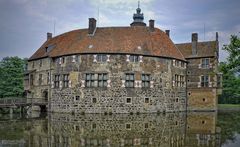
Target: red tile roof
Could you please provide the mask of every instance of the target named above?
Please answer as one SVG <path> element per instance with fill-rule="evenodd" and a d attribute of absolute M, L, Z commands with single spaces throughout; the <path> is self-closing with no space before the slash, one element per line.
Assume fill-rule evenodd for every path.
<path fill-rule="evenodd" d="M 197 45 L 197 55 L 193 56 L 192 53 L 192 43 L 188 43 L 176 44 L 176 46 L 181 52 L 185 58 L 203 57 L 216 56 L 216 54 L 215 54 L 218 50 L 218 41 L 208 41 L 204 42 L 198 42 Z"/>
<path fill-rule="evenodd" d="M 33 60 L 49 56 L 50 57 L 55 57 L 74 54 L 83 53 L 114 53 L 133 54 L 137 54 L 153 56 L 166 57 L 174 58 L 182 60 L 186 60 L 182 54 L 176 47 L 169 37 L 164 32 L 159 29 L 155 28 L 153 32 L 149 31 L 148 27 L 137 26 L 139 27 L 117 27 L 97 28 L 95 33 L 92 37 L 88 35 L 88 29 L 82 29 L 71 31 L 55 37 L 47 41 L 31 56 L 29 60 Z M 46 47 L 50 46 L 52 45 L 56 45 L 50 52 L 46 53 Z"/>

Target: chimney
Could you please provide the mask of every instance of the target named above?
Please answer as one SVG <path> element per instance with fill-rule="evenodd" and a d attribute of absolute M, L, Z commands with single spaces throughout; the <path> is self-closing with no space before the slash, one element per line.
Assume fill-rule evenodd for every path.
<path fill-rule="evenodd" d="M 165 30 L 166 35 L 169 37 L 170 37 L 170 30 Z"/>
<path fill-rule="evenodd" d="M 154 23 L 155 21 L 151 19 L 150 21 L 149 19 L 149 27 L 150 31 L 154 31 Z"/>
<path fill-rule="evenodd" d="M 96 19 L 94 18 L 89 18 L 89 23 L 88 34 L 90 35 L 94 35 L 96 28 Z"/>
<path fill-rule="evenodd" d="M 49 33 L 48 31 L 47 36 L 47 40 L 53 39 L 52 38 L 52 33 Z"/>
<path fill-rule="evenodd" d="M 216 32 L 216 40 L 217 42 L 219 37 L 218 36 L 218 32 Z"/>
<path fill-rule="evenodd" d="M 198 38 L 198 34 L 196 33 L 192 33 L 192 55 L 197 55 L 197 46 Z"/>

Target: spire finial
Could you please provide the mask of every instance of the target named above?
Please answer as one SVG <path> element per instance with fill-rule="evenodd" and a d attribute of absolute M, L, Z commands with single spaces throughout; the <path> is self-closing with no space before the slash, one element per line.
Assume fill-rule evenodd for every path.
<path fill-rule="evenodd" d="M 138 8 L 140 8 L 140 1 L 138 1 Z"/>

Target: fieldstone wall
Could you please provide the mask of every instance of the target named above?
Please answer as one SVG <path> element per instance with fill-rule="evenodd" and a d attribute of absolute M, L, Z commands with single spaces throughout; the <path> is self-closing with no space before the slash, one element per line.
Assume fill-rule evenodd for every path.
<path fill-rule="evenodd" d="M 54 59 L 52 75 L 52 79 L 57 74 L 61 76 L 62 81 L 62 74 L 69 74 L 69 87 L 65 88 L 61 87 L 57 88 L 53 86 L 54 82 L 51 81 L 52 84 L 50 104 L 50 111 L 55 112 L 82 113 L 142 113 L 163 112 L 186 111 L 186 81 L 182 87 L 175 86 L 173 82 L 175 74 L 182 75 L 186 75 L 186 67 L 179 67 L 173 66 L 173 60 L 165 58 L 141 56 L 139 62 L 130 62 L 128 59 L 129 55 L 107 55 L 108 58 L 106 62 L 98 62 L 96 59 L 96 55 L 92 54 L 82 55 L 67 56 Z M 96 78 L 98 73 L 108 73 L 108 86 L 103 88 L 96 87 L 89 88 L 85 86 L 85 73 L 94 73 Z M 129 88 L 125 87 L 125 73 L 135 73 L 135 88 Z M 151 75 L 150 87 L 146 88 L 141 87 L 141 74 L 146 73 Z M 131 99 L 131 103 L 127 103 L 127 99 Z M 145 99 L 146 97 L 149 101 L 146 103 Z M 95 86 L 98 84 L 95 81 Z"/>

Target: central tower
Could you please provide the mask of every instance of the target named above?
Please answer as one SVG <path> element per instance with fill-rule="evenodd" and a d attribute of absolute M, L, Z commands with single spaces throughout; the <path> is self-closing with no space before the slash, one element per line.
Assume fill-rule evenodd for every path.
<path fill-rule="evenodd" d="M 137 13 L 133 14 L 133 19 L 134 21 L 129 25 L 134 26 L 145 26 L 147 25 L 143 22 L 144 20 L 144 15 L 142 12 L 141 14 L 140 3 L 138 0 L 138 8 L 136 10 Z"/>

